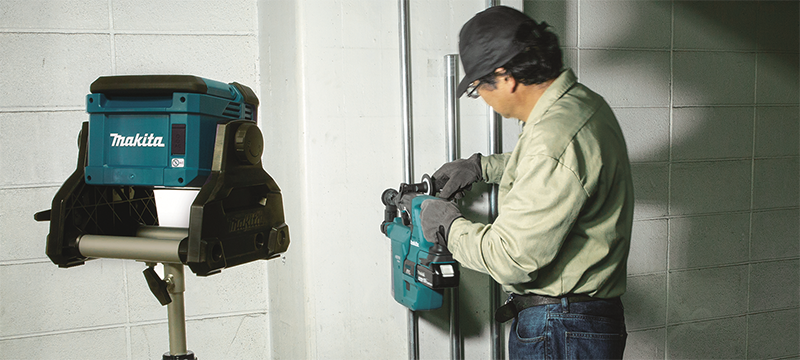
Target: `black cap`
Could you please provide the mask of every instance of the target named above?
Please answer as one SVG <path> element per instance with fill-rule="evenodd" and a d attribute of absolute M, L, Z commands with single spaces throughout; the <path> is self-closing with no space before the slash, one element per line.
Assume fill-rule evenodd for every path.
<path fill-rule="evenodd" d="M 501 67 L 524 49 L 525 44 L 514 41 L 515 36 L 520 26 L 525 23 L 535 23 L 533 19 L 518 10 L 505 6 L 495 6 L 487 9 L 477 14 L 462 27 L 459 37 L 459 52 L 465 75 L 457 87 L 458 96 L 463 95 L 469 84 Z"/>

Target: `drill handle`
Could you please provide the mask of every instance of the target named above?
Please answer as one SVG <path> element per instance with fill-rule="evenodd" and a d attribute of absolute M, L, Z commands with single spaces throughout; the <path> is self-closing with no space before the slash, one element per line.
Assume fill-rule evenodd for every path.
<path fill-rule="evenodd" d="M 399 191 L 401 194 L 410 193 L 417 193 L 425 195 L 430 195 L 432 196 L 439 190 L 434 187 L 435 181 L 427 174 L 422 175 L 422 181 L 418 183 L 404 184 L 406 183 L 401 184 Z"/>

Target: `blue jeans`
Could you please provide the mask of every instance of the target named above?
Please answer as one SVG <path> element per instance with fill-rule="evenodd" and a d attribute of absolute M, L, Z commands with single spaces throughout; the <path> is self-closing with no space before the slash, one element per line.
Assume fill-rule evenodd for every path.
<path fill-rule="evenodd" d="M 531 307 L 519 312 L 511 327 L 508 346 L 510 359 L 622 359 L 627 336 L 624 321 L 624 311 L 620 299 L 569 303 L 563 298 L 561 304 L 544 305 Z"/>

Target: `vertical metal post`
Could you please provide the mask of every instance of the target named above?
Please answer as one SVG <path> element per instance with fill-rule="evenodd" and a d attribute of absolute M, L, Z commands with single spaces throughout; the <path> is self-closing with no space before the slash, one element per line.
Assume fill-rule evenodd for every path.
<path fill-rule="evenodd" d="M 493 319 L 494 312 L 501 304 L 501 297 L 502 291 L 499 284 L 490 277 L 490 303 L 491 347 L 492 359 L 501 360 L 505 359 L 505 341 L 503 324 L 499 323 Z M 502 153 L 502 117 L 489 106 L 489 153 L 496 154 Z M 489 194 L 489 223 L 494 222 L 498 215 L 498 184 L 493 184 Z"/>
<path fill-rule="evenodd" d="M 184 278 L 184 264 L 164 263 L 164 273 L 165 279 L 168 283 L 168 291 L 172 301 L 167 305 L 170 351 L 170 355 L 183 355 L 187 354 L 185 319 L 184 300 L 185 283 Z"/>
<path fill-rule="evenodd" d="M 419 339 L 418 318 L 418 314 L 414 311 L 409 309 L 407 315 L 408 327 L 409 355 L 408 353 L 409 359 L 415 360 L 419 359 Z"/>
<path fill-rule="evenodd" d="M 458 55 L 451 54 L 444 57 L 445 63 L 445 98 L 446 106 L 445 110 L 447 140 L 446 145 L 447 161 L 453 161 L 459 158 L 459 143 L 458 139 L 459 117 L 458 96 L 456 93 L 458 82 Z M 463 359 L 463 342 L 460 327 L 460 319 L 459 292 L 458 287 L 450 288 L 450 334 L 451 356 L 451 360 L 458 360 Z"/>
<path fill-rule="evenodd" d="M 403 141 L 404 179 L 406 183 L 413 183 L 414 178 L 413 173 L 413 131 L 412 124 L 411 85 L 410 47 L 409 12 L 409 0 L 399 0 L 399 21 L 401 77 L 401 93 L 402 103 L 401 110 L 403 121 Z M 411 310 L 408 310 L 408 333 L 409 359 L 417 360 L 419 356 L 418 332 L 418 314 Z"/>
<path fill-rule="evenodd" d="M 490 278 L 490 300 L 491 346 L 491 353 L 493 359 L 501 360 L 505 359 L 505 347 L 504 326 L 493 319 L 494 312 L 500 305 L 500 299 L 502 291 L 499 284 Z M 491 108 L 487 106 L 488 110 L 489 138 L 489 152 L 492 154 L 502 153 L 502 117 Z M 492 185 L 489 196 L 490 209 L 489 214 L 489 221 L 493 222 L 496 218 L 498 214 L 498 185 Z M 499 5 L 499 0 L 486 0 L 486 6 L 487 8 Z"/>
<path fill-rule="evenodd" d="M 409 0 L 399 0 L 400 40 L 401 87 L 401 102 L 402 100 L 401 113 L 403 121 L 404 177 L 405 183 L 413 183 L 413 138 L 412 115 L 412 101 L 410 48 L 409 9 Z"/>
<path fill-rule="evenodd" d="M 459 151 L 457 138 L 459 122 L 459 104 L 458 97 L 456 93 L 456 89 L 458 84 L 458 66 L 459 56 L 455 54 L 451 54 L 444 57 L 445 65 L 445 98 L 446 104 L 445 108 L 446 126 L 446 134 L 447 138 L 446 145 L 446 151 L 447 161 L 453 161 L 459 158 Z"/>

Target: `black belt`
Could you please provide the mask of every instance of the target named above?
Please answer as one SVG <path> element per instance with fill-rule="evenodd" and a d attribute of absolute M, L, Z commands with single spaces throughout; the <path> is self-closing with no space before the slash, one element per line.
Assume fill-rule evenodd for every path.
<path fill-rule="evenodd" d="M 503 323 L 516 317 L 519 312 L 530 307 L 553 304 L 561 304 L 563 297 L 553 297 L 530 294 L 525 295 L 513 295 L 504 305 L 499 307 L 495 312 L 494 316 L 496 321 Z M 584 295 L 572 295 L 566 296 L 568 303 L 587 302 L 585 301 L 603 300 Z"/>

